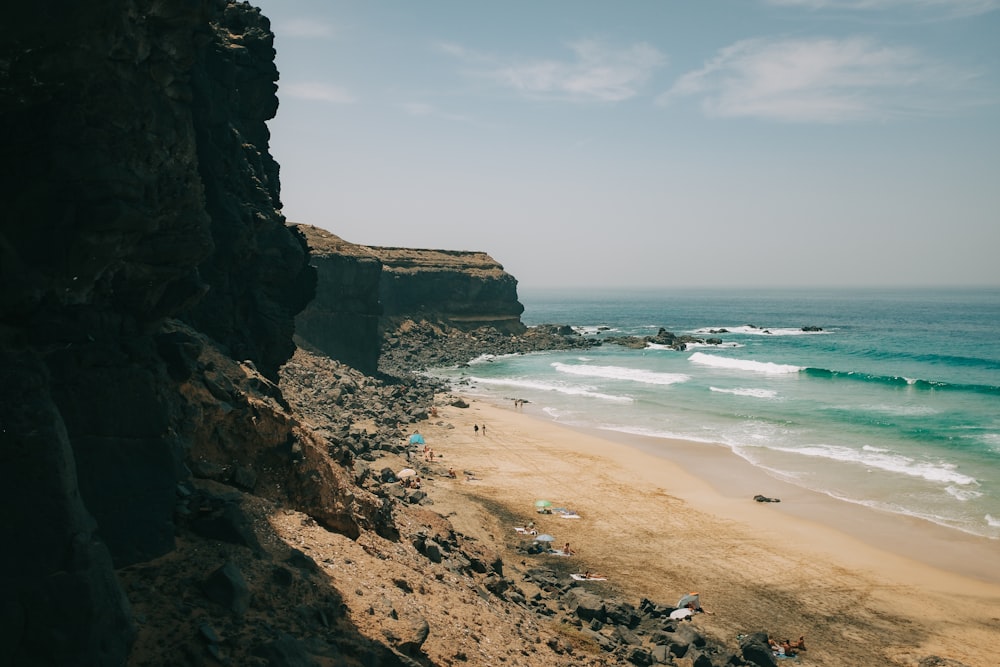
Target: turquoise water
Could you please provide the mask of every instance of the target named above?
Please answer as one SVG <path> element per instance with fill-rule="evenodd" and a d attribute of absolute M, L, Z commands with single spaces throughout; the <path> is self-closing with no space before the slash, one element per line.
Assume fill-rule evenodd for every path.
<path fill-rule="evenodd" d="M 968 533 L 1000 540 L 1000 290 L 884 291 L 536 291 L 521 289 L 525 324 L 568 323 L 587 336 L 601 339 L 615 334 L 653 335 L 662 327 L 677 334 L 721 337 L 722 345 L 696 345 L 682 351 L 649 347 L 637 351 L 610 344 L 582 352 L 554 352 L 479 359 L 466 368 L 438 369 L 434 374 L 460 384 L 461 390 L 496 399 L 524 398 L 555 420 L 571 425 L 722 445 L 776 477 L 847 501 L 921 518 Z M 822 332 L 802 332 L 804 326 L 822 327 Z"/>

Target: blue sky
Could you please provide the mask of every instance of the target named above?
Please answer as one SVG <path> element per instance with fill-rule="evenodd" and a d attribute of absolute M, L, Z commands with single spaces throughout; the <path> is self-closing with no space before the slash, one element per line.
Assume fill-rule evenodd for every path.
<path fill-rule="evenodd" d="M 1000 284 L 1000 0 L 864 0 L 424 1 L 266 0 L 255 2 L 271 20 L 280 74 L 278 116 L 271 123 L 271 152 L 281 165 L 283 211 L 290 221 L 313 224 L 360 244 L 486 251 L 526 286 L 935 286 Z"/>

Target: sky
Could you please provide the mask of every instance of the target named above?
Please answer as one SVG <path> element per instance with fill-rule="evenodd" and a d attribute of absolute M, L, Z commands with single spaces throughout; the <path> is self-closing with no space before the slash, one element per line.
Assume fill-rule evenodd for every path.
<path fill-rule="evenodd" d="M 270 124 L 272 154 L 281 166 L 282 210 L 288 221 L 312 224 L 357 244 L 487 252 L 525 287 L 904 287 L 1000 285 L 1000 0 L 506 0 L 497 3 L 466 0 L 256 0 L 276 35 L 279 110 Z"/>

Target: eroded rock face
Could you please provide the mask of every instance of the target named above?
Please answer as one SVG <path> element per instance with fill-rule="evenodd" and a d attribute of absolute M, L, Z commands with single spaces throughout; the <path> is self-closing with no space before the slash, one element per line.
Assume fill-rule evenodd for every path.
<path fill-rule="evenodd" d="M 484 252 L 396 248 L 364 246 L 383 263 L 383 274 L 380 286 L 380 296 L 387 324 L 393 324 L 400 319 L 415 318 L 437 319 L 451 326 L 467 330 L 490 326 L 504 333 L 519 334 L 526 329 L 519 319 L 524 309 L 517 297 L 517 279 L 504 271 L 503 266 Z"/>
<path fill-rule="evenodd" d="M 305 237 L 310 250 L 311 262 L 317 273 L 316 297 L 296 318 L 296 335 L 304 345 L 367 373 L 374 373 L 377 369 L 380 348 L 378 329 L 382 308 L 379 301 L 379 293 L 382 270 L 381 262 L 360 246 L 347 242 L 324 230 L 307 225 L 296 225 Z"/>
<path fill-rule="evenodd" d="M 307 238 L 312 264 L 318 275 L 316 298 L 296 317 L 296 336 L 301 344 L 368 373 L 378 371 L 383 335 L 405 325 L 406 320 L 425 321 L 465 331 L 487 328 L 501 335 L 524 333 L 525 329 L 519 318 L 524 309 L 517 299 L 517 281 L 486 253 L 476 252 L 373 247 L 350 243 L 323 229 L 301 224 L 294 227 Z"/>
<path fill-rule="evenodd" d="M 140 0 L 101 0 L 85 3 L 18 3 L 0 21 L 0 111 L 2 115 L 0 193 L 5 203 L 0 234 L 0 344 L 4 377 L 0 387 L 4 491 L 19 502 L 18 513 L 5 513 L 3 532 L 22 546 L 5 554 L 0 591 L 5 611 L 4 643 L 15 664 L 122 664 L 131 640 L 127 605 L 112 568 L 160 556 L 173 548 L 177 482 L 187 475 L 184 460 L 203 414 L 181 393 L 183 383 L 206 376 L 197 359 L 205 342 L 192 334 L 163 327 L 170 317 L 183 317 L 271 378 L 292 352 L 292 316 L 310 298 L 313 282 L 302 238 L 288 229 L 279 213 L 277 166 L 267 153 L 267 120 L 276 108 L 272 39 L 266 20 L 251 5 L 221 0 L 169 3 Z"/>
<path fill-rule="evenodd" d="M 199 267 L 200 276 L 210 285 L 207 294 L 181 316 L 228 348 L 233 358 L 252 360 L 264 375 L 276 380 L 278 368 L 293 354 L 294 316 L 315 294 L 315 271 L 310 267 L 304 237 L 286 226 L 280 211 L 278 166 L 268 152 L 269 132 L 265 122 L 274 117 L 278 105 L 273 40 L 268 20 L 252 7 L 233 3 L 225 5 L 209 22 L 210 38 L 192 71 L 192 111 L 197 150 L 197 165 L 205 191 L 205 208 L 210 218 L 214 251 Z"/>

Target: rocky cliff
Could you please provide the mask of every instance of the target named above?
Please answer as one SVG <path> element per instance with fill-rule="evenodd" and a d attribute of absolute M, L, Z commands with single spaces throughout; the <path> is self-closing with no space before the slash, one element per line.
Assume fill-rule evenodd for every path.
<path fill-rule="evenodd" d="M 436 319 L 455 327 L 468 330 L 487 325 L 505 333 L 522 333 L 525 329 L 520 319 L 524 306 L 517 300 L 516 279 L 504 271 L 503 266 L 483 252 L 364 246 L 368 251 L 383 263 L 383 274 L 380 284 L 380 296 L 386 321 L 391 322 L 404 318 Z"/>
<path fill-rule="evenodd" d="M 521 334 L 526 330 L 519 318 L 524 309 L 517 297 L 517 281 L 486 253 L 478 252 L 378 247 L 350 243 L 322 229 L 306 225 L 295 225 L 307 240 L 318 279 L 316 298 L 296 317 L 296 335 L 300 343 L 371 374 L 378 369 L 381 333 L 390 335 L 406 320 L 423 321 L 467 331 L 483 327 L 501 334 Z"/>
<path fill-rule="evenodd" d="M 291 335 L 294 313 L 311 297 L 314 281 L 302 238 L 286 226 L 279 212 L 277 167 L 267 153 L 267 120 L 276 110 L 272 38 L 267 21 L 251 6 L 222 0 L 170 3 L 136 0 L 102 0 L 98 2 L 21 3 L 6 9 L 0 28 L 0 110 L 2 114 L 0 194 L 6 203 L 0 233 L 0 438 L 0 483 L 20 511 L 3 513 L 4 548 L 1 558 L 4 650 L 13 664 L 122 664 L 133 637 L 132 617 L 113 568 L 160 556 L 175 548 L 177 484 L 188 478 L 191 450 L 214 412 L 233 414 L 237 395 L 212 380 L 213 367 L 199 360 L 207 346 L 216 346 L 260 371 L 263 384 L 294 351 Z M 206 411 L 186 385 L 214 389 L 213 410 Z M 213 440 L 237 443 L 238 433 L 217 428 Z M 199 330 L 170 320 L 181 317 Z"/>
<path fill-rule="evenodd" d="M 296 333 L 299 343 L 368 373 L 374 373 L 377 369 L 379 353 L 379 322 L 383 311 L 380 301 L 380 283 L 383 272 L 383 264 L 365 248 L 348 242 L 322 229 L 307 225 L 295 225 L 306 239 L 310 251 L 311 263 L 317 274 L 316 297 L 296 318 Z"/>

